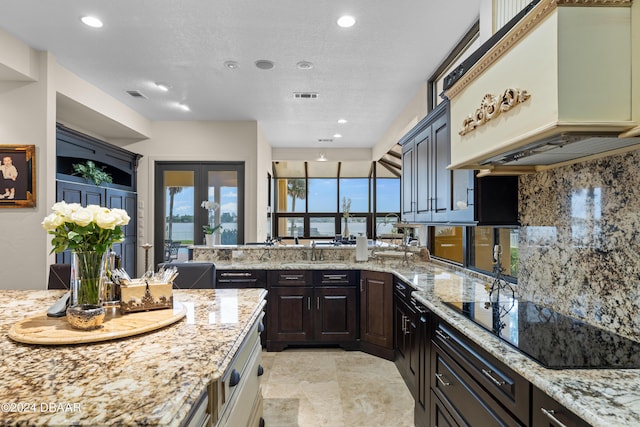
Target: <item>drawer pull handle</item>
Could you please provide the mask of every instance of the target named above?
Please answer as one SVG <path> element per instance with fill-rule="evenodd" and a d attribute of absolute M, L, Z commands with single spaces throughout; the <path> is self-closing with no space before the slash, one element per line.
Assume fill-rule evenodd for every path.
<path fill-rule="evenodd" d="M 555 411 L 550 409 L 546 409 L 542 407 L 540 408 L 543 414 L 559 427 L 567 427 L 566 424 L 562 423 L 555 415 Z"/>
<path fill-rule="evenodd" d="M 231 375 L 230 374 L 229 386 L 232 387 L 236 386 L 240 381 L 240 373 L 235 369 L 233 369 Z"/>
<path fill-rule="evenodd" d="M 410 324 L 410 318 L 406 317 L 404 319 L 404 325 L 403 330 L 404 328 L 404 333 L 407 335 L 411 333 L 411 332 L 410 328 L 406 325 Z"/>
<path fill-rule="evenodd" d="M 341 275 L 324 275 L 324 279 L 329 280 L 346 280 L 347 276 L 343 274 Z"/>
<path fill-rule="evenodd" d="M 222 273 L 221 276 L 224 277 L 249 277 L 253 274 L 249 273 L 246 273 Z"/>
<path fill-rule="evenodd" d="M 450 336 L 446 334 L 439 329 L 436 329 L 435 334 L 443 340 L 449 340 L 450 338 Z"/>
<path fill-rule="evenodd" d="M 482 369 L 482 373 L 489 379 L 497 386 L 500 387 L 504 385 L 505 383 L 505 381 L 501 381 L 492 376 L 492 371 L 488 370 Z"/>
<path fill-rule="evenodd" d="M 439 382 L 440 382 L 442 386 L 450 386 L 451 384 L 443 379 L 443 374 L 436 373 L 435 376 L 438 381 Z"/>
<path fill-rule="evenodd" d="M 262 376 L 264 373 L 264 369 L 262 365 L 260 365 L 258 366 L 257 375 L 258 377 Z"/>
<path fill-rule="evenodd" d="M 281 276 L 286 280 L 300 280 L 301 278 L 301 276 L 294 276 L 288 275 L 290 276 Z"/>

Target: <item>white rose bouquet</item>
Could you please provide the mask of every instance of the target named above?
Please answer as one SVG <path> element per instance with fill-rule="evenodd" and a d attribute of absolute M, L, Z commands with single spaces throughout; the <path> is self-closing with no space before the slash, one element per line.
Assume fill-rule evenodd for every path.
<path fill-rule="evenodd" d="M 122 227 L 130 222 L 130 216 L 123 209 L 110 209 L 96 205 L 90 205 L 83 207 L 77 203 L 68 204 L 63 201 L 54 204 L 52 208 L 53 212 L 44 219 L 42 223 L 43 228 L 54 237 L 51 242 L 53 246 L 52 252 L 59 253 L 68 249 L 74 252 L 90 252 L 105 253 L 113 243 L 122 242 L 124 238 Z"/>

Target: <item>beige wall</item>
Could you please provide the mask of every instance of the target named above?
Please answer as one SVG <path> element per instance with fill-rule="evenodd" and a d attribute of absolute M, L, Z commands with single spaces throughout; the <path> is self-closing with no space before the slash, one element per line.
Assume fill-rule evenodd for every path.
<path fill-rule="evenodd" d="M 18 70 L 24 66 L 37 81 L 20 81 L 0 80 L 0 145 L 36 145 L 36 208 L 0 208 L 0 246 L 2 250 L 0 254 L 0 289 L 44 289 L 46 285 L 49 244 L 49 239 L 40 224 L 55 196 L 55 185 L 52 178 L 55 165 L 55 94 L 47 77 L 53 60 L 46 54 L 32 51 L 25 46 L 19 47 L 14 42 L 14 51 L 18 53 L 11 58 L 12 64 L 4 64 L 8 69 L 15 65 Z"/>
<path fill-rule="evenodd" d="M 140 245 L 146 242 L 153 243 L 153 233 L 154 227 L 153 214 L 155 203 L 153 192 L 154 185 L 155 161 L 245 161 L 245 241 L 265 240 L 266 236 L 266 204 L 267 172 L 271 162 L 270 146 L 262 135 L 256 121 L 231 121 L 221 122 L 199 121 L 169 121 L 167 122 L 152 122 L 151 133 L 153 137 L 147 140 L 127 145 L 126 149 L 143 155 L 138 168 L 139 229 L 138 234 L 138 241 Z M 138 253 L 138 265 L 144 266 L 143 253 Z"/>

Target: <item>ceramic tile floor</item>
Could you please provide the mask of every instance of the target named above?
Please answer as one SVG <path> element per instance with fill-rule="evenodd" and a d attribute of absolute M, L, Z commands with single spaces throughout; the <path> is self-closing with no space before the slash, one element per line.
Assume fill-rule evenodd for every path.
<path fill-rule="evenodd" d="M 264 399 L 264 417 L 266 427 L 350 427 L 355 426 L 378 427 L 413 427 L 413 399 L 396 368 L 393 362 L 357 351 L 350 352 L 339 349 L 288 349 L 282 352 L 263 352 L 262 357 L 265 370 L 262 381 L 262 391 Z"/>

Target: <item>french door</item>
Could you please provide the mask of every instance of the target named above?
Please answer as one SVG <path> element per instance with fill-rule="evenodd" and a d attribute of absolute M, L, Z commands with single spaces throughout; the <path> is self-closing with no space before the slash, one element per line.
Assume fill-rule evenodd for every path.
<path fill-rule="evenodd" d="M 204 245 L 204 226 L 222 224 L 221 231 L 216 237 L 216 243 L 234 245 L 244 242 L 244 162 L 167 162 L 157 161 L 155 165 L 154 254 L 154 265 L 167 261 L 186 261 L 189 257 L 188 246 L 193 245 Z M 201 206 L 204 201 L 216 203 L 219 208 L 214 211 L 209 211 Z"/>

